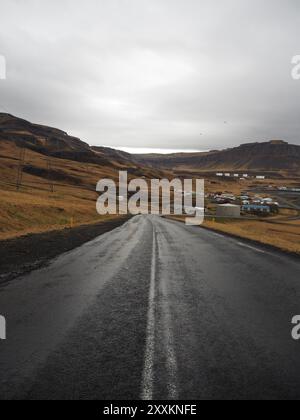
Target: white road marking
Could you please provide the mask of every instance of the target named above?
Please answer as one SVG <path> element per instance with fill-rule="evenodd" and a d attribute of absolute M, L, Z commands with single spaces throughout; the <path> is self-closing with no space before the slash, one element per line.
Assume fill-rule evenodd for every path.
<path fill-rule="evenodd" d="M 226 237 L 224 235 L 216 233 L 212 231 L 211 230 L 211 234 L 215 236 L 216 237 L 218 237 L 223 239 Z"/>
<path fill-rule="evenodd" d="M 260 253 L 266 254 L 266 252 L 258 248 L 245 244 L 241 242 L 238 242 L 238 246 L 239 245 L 243 247 L 245 247 Z"/>
<path fill-rule="evenodd" d="M 165 324 L 164 330 L 165 336 L 165 345 L 167 365 L 168 389 L 168 400 L 178 400 L 177 381 L 177 371 L 178 371 L 176 355 L 174 348 L 174 340 L 172 331 L 171 318 L 170 313 L 169 306 L 167 302 L 167 297 L 165 300 L 164 322 Z"/>
<path fill-rule="evenodd" d="M 166 356 L 167 384 L 168 396 L 168 400 L 178 400 L 178 369 L 177 360 L 174 343 L 174 337 L 173 333 L 171 312 L 169 302 L 168 292 L 167 287 L 167 282 L 165 278 L 161 278 L 160 285 L 163 298 L 161 302 L 162 304 L 163 327 L 164 337 L 163 347 Z M 160 241 L 158 241 L 158 248 L 160 245 Z"/>
<path fill-rule="evenodd" d="M 148 305 L 147 326 L 147 330 L 146 347 L 144 365 L 141 398 L 143 401 L 153 400 L 154 384 L 154 368 L 155 346 L 155 329 L 156 325 L 155 314 L 156 278 L 156 251 L 157 247 L 156 242 L 156 234 L 153 230 L 153 247 L 152 252 L 151 275 Z M 164 331 L 164 349 L 166 356 L 167 382 L 168 399 L 173 400 L 178 399 L 177 382 L 177 371 L 178 371 L 176 355 L 174 348 L 174 340 L 172 330 L 172 325 L 169 305 L 168 303 L 166 287 L 166 283 L 164 281 L 162 285 L 164 297 L 163 313 Z"/>
<path fill-rule="evenodd" d="M 149 296 L 149 301 L 147 321 L 147 331 L 146 348 L 144 366 L 141 399 L 146 401 L 154 399 L 153 398 L 154 366 L 155 340 L 155 289 L 156 267 L 156 238 L 155 231 L 153 231 L 153 246 L 152 253 L 151 274 Z"/>
<path fill-rule="evenodd" d="M 255 247 L 241 242 L 236 243 L 240 246 L 253 250 L 260 253 L 265 254 L 272 255 L 271 253 Z M 226 237 L 227 236 L 217 233 L 211 231 L 211 234 L 215 236 L 220 238 L 225 239 Z M 232 239 L 234 238 L 227 237 L 228 239 Z"/>

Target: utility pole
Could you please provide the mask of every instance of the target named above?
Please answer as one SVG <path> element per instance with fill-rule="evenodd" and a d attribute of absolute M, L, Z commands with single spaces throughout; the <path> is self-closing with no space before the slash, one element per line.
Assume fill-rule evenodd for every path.
<path fill-rule="evenodd" d="M 25 159 L 25 148 L 23 147 L 21 147 L 20 152 L 19 162 L 17 172 L 17 177 L 16 186 L 17 190 L 20 190 L 21 184 L 22 186 L 23 170 Z"/>
<path fill-rule="evenodd" d="M 54 190 L 54 185 L 52 180 L 51 179 L 51 158 L 49 157 L 47 157 L 47 176 L 50 188 L 50 190 L 53 194 Z"/>

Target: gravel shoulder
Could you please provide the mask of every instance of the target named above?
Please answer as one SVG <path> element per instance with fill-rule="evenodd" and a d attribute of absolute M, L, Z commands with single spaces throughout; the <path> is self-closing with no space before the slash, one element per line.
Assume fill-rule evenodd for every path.
<path fill-rule="evenodd" d="M 35 269 L 40 268 L 59 255 L 72 250 L 95 238 L 120 226 L 128 220 L 127 216 L 112 220 L 105 221 L 97 224 L 83 225 L 78 227 L 44 233 L 32 234 L 17 238 L 0 241 L 0 285 L 14 279 L 19 276 L 30 272 Z"/>

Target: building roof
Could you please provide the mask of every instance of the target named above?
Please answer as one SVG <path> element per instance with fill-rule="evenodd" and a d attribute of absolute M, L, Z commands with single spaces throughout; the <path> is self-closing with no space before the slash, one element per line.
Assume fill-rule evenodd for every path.
<path fill-rule="evenodd" d="M 227 207 L 236 208 L 240 208 L 240 207 L 239 205 L 229 204 L 231 203 L 228 203 L 224 204 L 220 204 L 219 207 Z"/>
<path fill-rule="evenodd" d="M 270 207 L 266 205 L 250 204 L 246 204 L 242 206 L 245 209 L 266 209 L 270 210 Z"/>

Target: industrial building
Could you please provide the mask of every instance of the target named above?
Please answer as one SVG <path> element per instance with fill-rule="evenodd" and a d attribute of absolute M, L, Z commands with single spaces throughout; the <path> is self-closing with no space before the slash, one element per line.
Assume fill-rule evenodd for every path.
<path fill-rule="evenodd" d="M 271 210 L 269 206 L 268 205 L 248 204 L 250 205 L 244 205 L 242 206 L 242 210 L 243 212 L 254 213 L 262 213 L 267 214 L 271 212 Z"/>
<path fill-rule="evenodd" d="M 227 203 L 229 204 L 222 204 L 217 207 L 216 217 L 233 218 L 239 218 L 241 215 L 241 207 L 238 205 L 231 204 Z"/>

